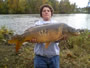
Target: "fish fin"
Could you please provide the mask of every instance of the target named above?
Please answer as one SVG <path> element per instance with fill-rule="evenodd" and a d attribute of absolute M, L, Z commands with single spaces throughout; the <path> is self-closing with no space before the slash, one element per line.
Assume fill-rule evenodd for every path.
<path fill-rule="evenodd" d="M 45 48 L 49 48 L 48 47 L 50 44 L 50 42 L 46 43 L 45 44 Z"/>
<path fill-rule="evenodd" d="M 68 36 L 67 35 L 63 35 L 57 40 L 59 41 L 63 40 L 67 40 L 68 38 Z"/>
<path fill-rule="evenodd" d="M 16 45 L 16 51 L 17 53 L 20 48 L 22 44 L 22 42 L 17 42 Z"/>
<path fill-rule="evenodd" d="M 8 40 L 8 43 L 11 44 L 16 44 L 19 38 L 23 37 L 22 36 L 15 34 L 17 35 L 12 36 L 11 39 Z"/>
<path fill-rule="evenodd" d="M 16 44 L 16 40 L 8 40 L 8 43 L 11 44 Z"/>

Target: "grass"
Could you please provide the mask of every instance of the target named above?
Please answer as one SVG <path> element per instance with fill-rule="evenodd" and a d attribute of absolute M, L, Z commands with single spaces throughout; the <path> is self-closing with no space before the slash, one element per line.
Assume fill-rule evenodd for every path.
<path fill-rule="evenodd" d="M 90 68 L 90 37 L 88 37 L 90 34 L 90 32 L 86 31 L 82 33 L 81 34 L 81 35 L 76 37 L 72 37 L 67 40 L 63 41 L 61 41 L 59 47 L 60 45 L 60 67 L 63 68 Z M 34 44 L 28 43 L 27 44 L 22 46 L 21 49 L 20 49 L 18 54 L 16 54 L 15 49 L 15 45 L 9 45 L 7 42 L 8 39 L 10 39 L 8 38 L 13 35 L 13 31 L 7 30 L 7 33 L 5 30 L 5 32 L 3 31 L 7 28 L 2 29 L 1 27 L 0 32 L 0 68 L 34 68 L 33 62 L 34 58 Z M 8 37 L 6 37 L 7 35 Z"/>

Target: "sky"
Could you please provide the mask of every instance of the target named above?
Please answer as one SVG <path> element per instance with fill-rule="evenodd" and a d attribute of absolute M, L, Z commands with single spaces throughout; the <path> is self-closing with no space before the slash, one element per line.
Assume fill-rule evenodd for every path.
<path fill-rule="evenodd" d="M 88 5 L 88 1 L 90 0 L 68 0 L 72 3 L 76 3 L 77 7 L 82 7 L 80 8 L 85 7 Z M 62 0 L 58 0 L 60 1 Z"/>

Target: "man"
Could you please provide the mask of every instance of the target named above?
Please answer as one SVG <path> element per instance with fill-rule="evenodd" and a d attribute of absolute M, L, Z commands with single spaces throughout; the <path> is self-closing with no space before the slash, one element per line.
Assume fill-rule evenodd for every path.
<path fill-rule="evenodd" d="M 50 43 L 50 45 L 46 50 L 45 45 L 44 43 L 36 43 L 34 50 L 35 55 L 34 62 L 34 68 L 59 68 L 59 60 L 60 62 L 59 57 L 59 52 L 60 50 L 58 46 L 59 43 L 55 42 L 51 42 L 53 43 Z M 51 19 L 53 15 L 53 9 L 50 5 L 46 4 L 44 5 L 42 5 L 40 9 L 40 14 L 41 18 L 43 19 L 35 23 L 37 24 L 34 25 L 40 25 L 50 23 L 55 23 L 57 22 Z M 36 39 L 34 39 L 31 41 L 36 41 Z"/>

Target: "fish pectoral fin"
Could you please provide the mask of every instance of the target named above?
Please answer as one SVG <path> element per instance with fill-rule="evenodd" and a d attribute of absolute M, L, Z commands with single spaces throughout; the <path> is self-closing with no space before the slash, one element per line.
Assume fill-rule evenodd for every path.
<path fill-rule="evenodd" d="M 63 35 L 62 35 L 55 41 L 61 41 L 63 37 Z"/>
<path fill-rule="evenodd" d="M 62 36 L 61 39 L 62 40 L 67 40 L 68 38 L 68 36 L 66 34 Z"/>
<path fill-rule="evenodd" d="M 48 47 L 50 44 L 50 42 L 46 43 L 45 44 L 45 48 L 49 48 Z"/>
<path fill-rule="evenodd" d="M 16 51 L 17 53 L 20 48 L 22 44 L 21 42 L 17 42 L 16 45 Z"/>

